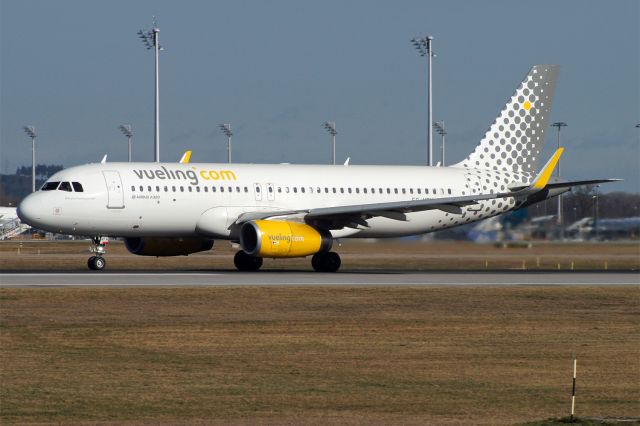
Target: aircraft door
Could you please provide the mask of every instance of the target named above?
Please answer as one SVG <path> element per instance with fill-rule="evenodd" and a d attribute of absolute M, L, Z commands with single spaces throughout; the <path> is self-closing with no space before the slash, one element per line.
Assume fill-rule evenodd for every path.
<path fill-rule="evenodd" d="M 254 183 L 254 188 L 255 200 L 257 201 L 261 201 L 262 199 L 262 189 L 260 184 L 258 183 Z"/>
<path fill-rule="evenodd" d="M 274 186 L 272 183 L 268 183 L 266 184 L 267 190 L 267 199 L 270 201 L 274 201 L 275 197 L 275 191 Z"/>
<path fill-rule="evenodd" d="M 114 209 L 120 209 L 124 208 L 124 194 L 120 175 L 118 171 L 103 171 L 103 176 L 105 180 L 108 195 L 108 199 L 107 208 Z"/>

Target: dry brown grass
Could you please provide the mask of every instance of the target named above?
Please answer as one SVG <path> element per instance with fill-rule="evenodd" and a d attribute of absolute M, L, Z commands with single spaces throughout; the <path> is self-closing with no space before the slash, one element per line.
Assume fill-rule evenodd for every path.
<path fill-rule="evenodd" d="M 616 269 L 621 270 L 640 269 L 640 244 L 635 243 L 563 244 L 536 244 L 529 248 L 502 248 L 492 245 L 477 244 L 466 242 L 401 242 L 389 240 L 373 243 L 358 241 L 348 241 L 334 249 L 342 255 L 344 270 L 370 270 L 387 269 L 404 270 L 487 269 L 497 270 L 521 268 L 540 270 L 573 269 L 581 270 Z M 86 270 L 89 243 L 85 241 L 50 242 L 46 241 L 22 242 L 0 242 L 0 270 Z M 131 255 L 122 243 L 117 241 L 111 243 L 106 257 L 109 269 L 130 270 L 150 269 L 159 270 L 194 270 L 233 269 L 233 256 L 237 248 L 232 248 L 228 242 L 218 241 L 213 250 L 184 257 L 157 258 Z M 311 270 L 309 257 L 304 259 L 265 259 L 264 269 L 288 269 Z"/>
<path fill-rule="evenodd" d="M 242 423 L 445 424 L 466 423 L 503 424 L 566 415 L 570 401 L 572 353 L 578 353 L 578 415 L 640 416 L 640 352 L 639 288 L 631 287 L 412 287 L 300 288 L 291 287 L 124 289 L 69 288 L 53 289 L 0 289 L 1 326 L 0 345 L 0 422 L 4 424 L 38 422 L 137 424 L 178 423 Z"/>

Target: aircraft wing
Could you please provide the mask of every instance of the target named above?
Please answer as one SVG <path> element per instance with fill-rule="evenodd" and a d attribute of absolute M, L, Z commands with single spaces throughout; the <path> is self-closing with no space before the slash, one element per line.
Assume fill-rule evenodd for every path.
<path fill-rule="evenodd" d="M 240 224 L 251 220 L 284 218 L 289 219 L 295 217 L 308 222 L 320 223 L 328 229 L 338 229 L 349 226 L 365 225 L 367 218 L 379 216 L 401 221 L 407 221 L 406 213 L 436 209 L 455 214 L 462 214 L 462 207 L 475 204 L 479 201 L 513 196 L 513 193 L 502 193 L 498 194 L 490 194 L 403 201 L 395 202 L 363 204 L 328 207 L 299 210 L 264 212 L 251 212 L 240 215 L 234 224 Z"/>

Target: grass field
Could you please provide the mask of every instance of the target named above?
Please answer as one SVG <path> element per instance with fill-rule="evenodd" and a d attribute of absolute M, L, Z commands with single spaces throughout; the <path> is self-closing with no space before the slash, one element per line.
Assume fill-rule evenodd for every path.
<path fill-rule="evenodd" d="M 537 243 L 530 247 L 524 246 L 504 248 L 495 245 L 440 241 L 428 242 L 400 242 L 392 240 L 383 240 L 378 242 L 348 241 L 334 249 L 342 256 L 344 270 L 378 270 L 382 269 L 401 270 L 478 270 L 482 269 L 499 270 L 511 269 L 556 270 L 602 270 L 606 269 L 627 270 L 640 270 L 640 243 L 565 243 L 561 244 Z M 89 241 L 66 241 L 60 242 L 38 241 L 10 241 L 0 243 L 0 270 L 87 270 Z M 233 256 L 239 248 L 233 248 L 229 242 L 217 241 L 213 250 L 188 256 L 158 258 L 132 255 L 128 253 L 122 242 L 114 241 L 110 245 L 106 258 L 109 269 L 128 270 L 152 269 L 161 270 L 233 270 Z M 311 270 L 309 258 L 297 259 L 265 259 L 264 269 L 286 269 Z"/>
<path fill-rule="evenodd" d="M 392 424 L 510 424 L 569 414 L 573 352 L 578 356 L 577 414 L 583 416 L 640 416 L 640 290 L 633 286 L 619 287 L 345 287 L 133 288 L 0 289 L 0 424 L 17 424 L 45 422 L 119 424 L 291 423 Z"/>

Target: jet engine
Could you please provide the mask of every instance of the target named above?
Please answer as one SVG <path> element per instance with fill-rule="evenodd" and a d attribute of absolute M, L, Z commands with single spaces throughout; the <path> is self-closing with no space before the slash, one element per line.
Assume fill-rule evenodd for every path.
<path fill-rule="evenodd" d="M 265 220 L 257 220 L 244 223 L 240 230 L 240 244 L 244 252 L 255 257 L 279 258 L 302 257 L 322 252 L 327 252 L 331 249 L 333 238 L 328 231 L 319 230 L 305 224 L 285 221 Z"/>
<path fill-rule="evenodd" d="M 129 252 L 133 254 L 145 256 L 173 256 L 186 255 L 197 252 L 210 250 L 213 246 L 213 240 L 200 238 L 125 238 L 125 245 Z"/>

